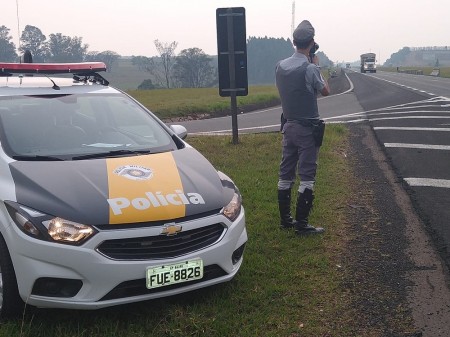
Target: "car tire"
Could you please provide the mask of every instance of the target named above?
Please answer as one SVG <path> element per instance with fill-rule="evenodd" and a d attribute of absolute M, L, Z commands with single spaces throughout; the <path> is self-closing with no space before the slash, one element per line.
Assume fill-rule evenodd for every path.
<path fill-rule="evenodd" d="M 23 312 L 24 307 L 24 303 L 19 295 L 16 277 L 8 249 L 3 237 L 0 234 L 0 319 L 14 317 Z"/>

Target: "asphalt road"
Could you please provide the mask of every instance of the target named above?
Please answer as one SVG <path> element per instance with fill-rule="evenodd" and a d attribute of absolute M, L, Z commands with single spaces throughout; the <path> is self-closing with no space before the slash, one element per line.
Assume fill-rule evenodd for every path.
<path fill-rule="evenodd" d="M 357 73 L 348 74 L 355 86 L 355 93 L 364 109 L 366 117 L 374 131 L 379 142 L 390 160 L 399 180 L 401 179 L 414 202 L 417 210 L 428 227 L 438 249 L 448 266 L 450 266 L 450 119 L 450 80 L 425 76 L 420 76 L 401 74 L 382 73 L 374 75 L 364 75 Z"/>
<path fill-rule="evenodd" d="M 364 111 L 353 92 L 351 87 L 341 93 L 330 96 L 318 98 L 320 116 L 329 122 L 336 122 L 356 119 L 360 120 L 364 118 L 357 114 Z M 278 131 L 280 126 L 280 116 L 282 111 L 280 106 L 266 109 L 248 113 L 238 113 L 238 126 L 239 134 L 248 133 L 269 132 Z M 231 134 L 231 116 L 219 118 L 178 122 L 176 123 L 186 127 L 189 134 Z"/>

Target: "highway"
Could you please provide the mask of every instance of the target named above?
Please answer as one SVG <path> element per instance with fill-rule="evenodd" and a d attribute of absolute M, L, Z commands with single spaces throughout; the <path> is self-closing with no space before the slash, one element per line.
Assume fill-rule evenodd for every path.
<path fill-rule="evenodd" d="M 390 161 L 398 178 L 402 181 L 414 204 L 417 211 L 426 225 L 433 238 L 434 243 L 447 265 L 450 265 L 450 110 L 450 80 L 425 76 L 390 73 L 384 73 L 365 75 L 354 73 L 349 75 L 355 86 L 355 93 L 365 111 L 363 114 L 373 129 L 379 142 Z M 387 88 L 404 91 L 397 99 L 391 94 L 381 94 Z"/>

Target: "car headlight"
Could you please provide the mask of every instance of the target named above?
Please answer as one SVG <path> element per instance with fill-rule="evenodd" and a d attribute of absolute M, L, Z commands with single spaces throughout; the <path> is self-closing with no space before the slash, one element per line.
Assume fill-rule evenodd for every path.
<path fill-rule="evenodd" d="M 47 229 L 50 236 L 54 241 L 61 242 L 66 242 L 75 243 L 83 241 L 94 233 L 94 229 L 91 227 L 86 225 L 73 222 L 57 217 L 47 221 L 42 222 Z"/>
<path fill-rule="evenodd" d="M 239 192 L 240 191 L 235 191 L 235 192 L 232 199 L 231 200 L 228 205 L 223 208 L 222 212 L 230 221 L 234 221 L 239 215 L 241 210 L 242 200 L 242 198 Z"/>
<path fill-rule="evenodd" d="M 26 234 L 37 239 L 60 243 L 80 245 L 95 234 L 96 230 L 91 226 L 74 222 L 58 217 L 54 217 L 23 206 L 14 202 L 7 201 L 5 204 L 10 215 L 15 224 Z"/>

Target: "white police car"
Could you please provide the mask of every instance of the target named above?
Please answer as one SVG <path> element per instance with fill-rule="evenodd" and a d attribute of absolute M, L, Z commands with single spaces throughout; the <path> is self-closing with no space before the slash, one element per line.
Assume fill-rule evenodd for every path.
<path fill-rule="evenodd" d="M 67 64 L 0 63 L 0 316 L 13 315 L 22 309 L 24 303 L 39 307 L 93 309 L 172 295 L 227 281 L 233 278 L 240 267 L 247 236 L 244 211 L 238 189 L 228 176 L 215 170 L 203 156 L 185 142 L 186 130 L 182 125 L 168 127 L 143 106 L 126 94 L 109 86 L 107 81 L 97 73 L 106 69 L 102 62 Z"/>

